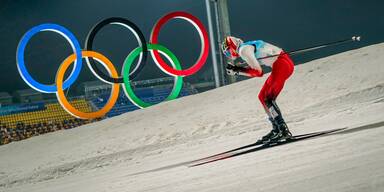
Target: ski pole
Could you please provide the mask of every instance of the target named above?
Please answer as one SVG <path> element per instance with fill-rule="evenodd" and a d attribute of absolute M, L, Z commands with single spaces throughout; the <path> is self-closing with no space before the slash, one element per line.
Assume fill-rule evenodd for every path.
<path fill-rule="evenodd" d="M 302 53 L 318 49 L 331 46 L 342 44 L 350 42 L 359 41 L 361 40 L 361 36 L 352 36 L 354 37 L 350 38 L 333 42 L 323 44 L 314 46 L 301 49 L 291 51 L 287 52 L 286 52 L 283 54 L 294 55 L 300 53 Z M 278 56 L 281 54 L 275 54 L 277 55 L 272 55 L 259 58 L 257 59 L 260 60 L 265 59 Z"/>

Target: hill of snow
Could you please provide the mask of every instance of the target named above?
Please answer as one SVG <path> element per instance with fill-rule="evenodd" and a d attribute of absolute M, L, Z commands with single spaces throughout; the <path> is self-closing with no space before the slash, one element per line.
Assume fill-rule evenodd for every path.
<path fill-rule="evenodd" d="M 384 44 L 378 44 L 313 61 L 296 67 L 294 74 L 288 81 L 277 101 L 293 134 L 300 134 L 337 128 L 348 128 L 340 133 L 276 147 L 193 168 L 182 166 L 172 166 L 164 169 L 160 168 L 199 158 L 251 143 L 269 131 L 270 127 L 257 96 L 260 89 L 267 76 L 251 79 L 210 91 L 157 105 L 71 130 L 56 132 L 9 144 L 0 147 L 0 191 L 56 192 L 79 191 L 117 191 L 176 191 L 301 191 L 384 191 L 384 108 Z"/>

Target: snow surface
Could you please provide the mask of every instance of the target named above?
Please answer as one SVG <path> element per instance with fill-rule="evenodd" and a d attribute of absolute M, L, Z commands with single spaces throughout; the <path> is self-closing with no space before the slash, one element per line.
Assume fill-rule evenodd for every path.
<path fill-rule="evenodd" d="M 57 192 L 79 191 L 84 192 L 106 191 L 110 192 L 133 191 L 199 191 L 346 191 L 384 191 L 384 53 L 384 44 L 378 44 L 324 58 L 297 66 L 293 75 L 278 99 L 278 103 L 292 132 L 298 134 L 344 127 L 349 128 L 339 133 L 271 148 L 197 167 L 189 168 L 182 163 L 251 143 L 269 131 L 270 126 L 256 96 L 266 77 L 251 79 L 200 94 L 186 97 L 74 129 L 52 133 L 13 143 L 0 147 L 0 191 Z"/>

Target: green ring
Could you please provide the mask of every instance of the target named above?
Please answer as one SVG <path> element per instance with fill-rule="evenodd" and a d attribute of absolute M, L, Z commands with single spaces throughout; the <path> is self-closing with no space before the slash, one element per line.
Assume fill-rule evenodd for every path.
<path fill-rule="evenodd" d="M 123 88 L 126 95 L 131 102 L 135 105 L 140 108 L 143 108 L 148 107 L 153 105 L 155 104 L 145 102 L 136 96 L 130 84 L 129 74 L 131 66 L 135 59 L 142 51 L 142 47 L 138 47 L 132 51 L 126 58 L 124 62 L 123 67 L 122 73 L 124 84 Z M 148 51 L 149 50 L 156 50 L 161 51 L 159 52 L 168 56 L 166 57 L 171 59 L 173 68 L 178 69 L 176 70 L 181 70 L 181 66 L 179 61 L 175 55 L 168 49 L 165 47 L 161 45 L 155 44 L 147 44 Z M 183 81 L 183 77 L 178 75 L 175 79 L 174 86 L 171 93 L 170 94 L 165 100 L 166 101 L 172 100 L 178 97 L 179 93 L 181 92 Z"/>

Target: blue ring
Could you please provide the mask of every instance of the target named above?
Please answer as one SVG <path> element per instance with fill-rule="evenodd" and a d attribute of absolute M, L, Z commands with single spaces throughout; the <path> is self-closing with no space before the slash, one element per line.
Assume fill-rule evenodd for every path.
<path fill-rule="evenodd" d="M 48 24 L 42 24 L 34 27 L 25 33 L 25 34 L 20 41 L 17 49 L 16 58 L 18 70 L 21 76 L 26 83 L 32 88 L 38 91 L 46 93 L 53 93 L 57 92 L 56 85 L 48 85 L 42 84 L 34 80 L 27 70 L 24 61 L 24 54 L 26 46 L 29 41 L 32 37 L 34 35 L 42 31 L 50 31 L 55 32 L 61 35 L 67 39 L 76 55 L 76 60 L 74 64 L 74 67 L 72 71 L 67 80 L 64 81 L 63 85 L 63 89 L 69 88 L 75 81 L 78 77 L 80 73 L 82 66 L 82 61 L 81 48 L 79 43 L 75 36 L 67 29 L 61 25 L 46 23 Z"/>

